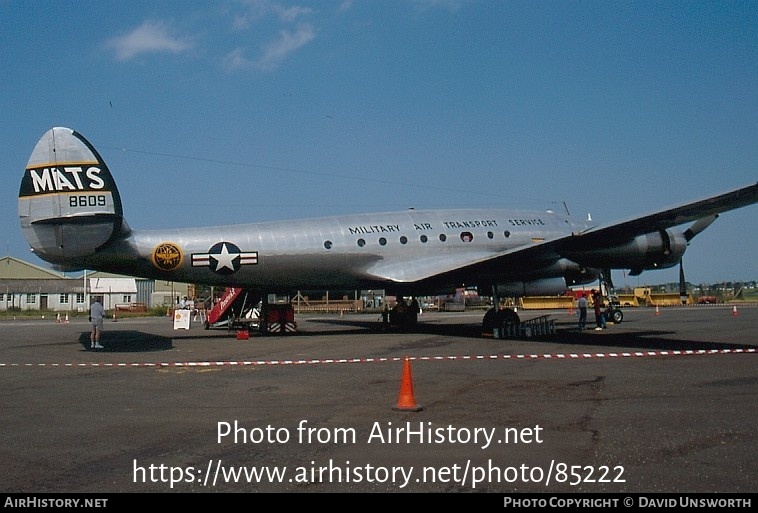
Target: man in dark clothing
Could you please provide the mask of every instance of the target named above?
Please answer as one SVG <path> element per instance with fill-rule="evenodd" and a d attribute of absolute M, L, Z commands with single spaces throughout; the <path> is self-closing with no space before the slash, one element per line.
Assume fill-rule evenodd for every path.
<path fill-rule="evenodd" d="M 597 291 L 593 291 L 593 304 L 595 316 L 596 324 L 595 330 L 601 330 L 606 328 L 606 324 L 605 315 L 603 311 L 603 299 L 601 294 Z"/>

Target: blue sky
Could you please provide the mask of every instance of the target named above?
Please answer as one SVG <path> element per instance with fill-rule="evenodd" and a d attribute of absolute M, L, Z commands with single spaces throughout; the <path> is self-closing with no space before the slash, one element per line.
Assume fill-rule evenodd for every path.
<path fill-rule="evenodd" d="M 19 228 L 16 201 L 23 169 L 37 140 L 51 126 L 67 126 L 81 132 L 101 153 L 118 183 L 128 223 L 135 229 L 227 224 L 395 209 L 502 207 L 545 210 L 568 208 L 572 214 L 604 224 L 719 193 L 758 181 L 758 3 L 753 2 L 395 0 L 349 1 L 20 1 L 0 0 L 0 112 L 0 149 L 5 180 L 2 202 L 4 253 L 44 266 L 29 250 Z M 757 206 L 727 213 L 694 240 L 684 259 L 688 282 L 758 280 Z M 616 284 L 644 285 L 679 280 L 677 267 L 632 278 L 615 271 Z"/>

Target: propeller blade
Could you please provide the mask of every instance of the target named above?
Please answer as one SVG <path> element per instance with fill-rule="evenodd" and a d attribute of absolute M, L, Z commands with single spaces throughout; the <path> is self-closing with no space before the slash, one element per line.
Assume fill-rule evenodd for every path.
<path fill-rule="evenodd" d="M 718 216 L 718 213 L 698 220 L 689 228 L 684 232 L 685 237 L 688 243 L 698 234 L 704 230 L 714 222 Z"/>
<path fill-rule="evenodd" d="M 679 269 L 679 279 L 680 299 L 682 304 L 686 304 L 687 300 L 687 294 L 685 277 L 683 269 L 683 264 L 680 258 Z"/>

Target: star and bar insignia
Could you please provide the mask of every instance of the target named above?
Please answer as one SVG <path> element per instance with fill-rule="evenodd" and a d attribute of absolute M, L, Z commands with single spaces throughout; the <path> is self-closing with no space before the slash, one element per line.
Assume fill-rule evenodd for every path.
<path fill-rule="evenodd" d="M 239 247 L 232 243 L 223 241 L 213 245 L 207 253 L 199 253 L 191 255 L 192 267 L 198 267 L 207 266 L 212 271 L 219 274 L 224 275 L 232 274 L 240 269 L 242 265 L 254 265 L 258 263 L 258 252 L 242 252 Z"/>

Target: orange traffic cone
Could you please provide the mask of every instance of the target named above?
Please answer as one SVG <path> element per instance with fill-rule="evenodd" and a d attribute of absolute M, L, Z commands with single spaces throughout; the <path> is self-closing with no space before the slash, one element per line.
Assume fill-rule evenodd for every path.
<path fill-rule="evenodd" d="M 738 312 L 736 304 L 735 306 L 734 304 L 732 312 L 732 316 L 738 316 Z"/>
<path fill-rule="evenodd" d="M 568 314 L 573 316 L 574 315 L 574 311 L 573 302 L 570 306 L 570 308 Z"/>
<path fill-rule="evenodd" d="M 417 405 L 414 396 L 410 364 L 410 360 L 407 356 L 405 359 L 402 380 L 397 404 L 392 410 L 399 411 L 418 412 L 423 409 L 421 406 Z"/>
<path fill-rule="evenodd" d="M 659 308 L 656 304 L 656 309 L 655 314 L 656 316 L 660 315 Z"/>

